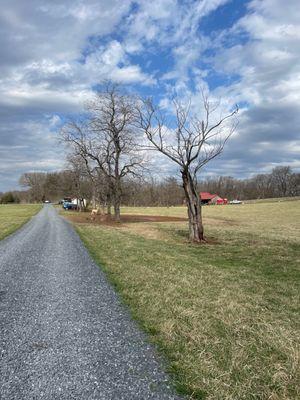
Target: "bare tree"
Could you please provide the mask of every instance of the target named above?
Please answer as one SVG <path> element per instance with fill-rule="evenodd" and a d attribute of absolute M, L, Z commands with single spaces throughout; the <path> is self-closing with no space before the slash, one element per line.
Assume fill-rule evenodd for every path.
<path fill-rule="evenodd" d="M 278 197 L 285 197 L 290 195 L 290 189 L 292 177 L 292 172 L 290 166 L 278 166 L 273 169 L 271 173 L 271 178 L 272 184 Z"/>
<path fill-rule="evenodd" d="M 110 162 L 109 149 L 106 149 L 104 145 L 95 141 L 93 133 L 90 129 L 90 120 L 87 119 L 83 121 L 70 121 L 64 126 L 61 132 L 62 139 L 69 147 L 70 154 L 69 152 L 68 158 L 75 158 L 80 159 L 85 168 L 83 173 L 88 177 L 92 191 L 92 201 L 94 209 L 97 203 L 99 203 L 103 209 L 107 206 L 107 214 L 111 216 L 111 208 L 112 186 L 110 180 L 110 176 L 108 172 L 110 169 Z"/>
<path fill-rule="evenodd" d="M 77 202 L 78 210 L 81 211 L 85 211 L 89 201 L 91 197 L 91 187 L 89 177 L 84 159 L 77 155 L 68 155 L 68 163 L 70 167 L 70 176 L 72 188 L 72 195 L 76 198 Z"/>
<path fill-rule="evenodd" d="M 30 197 L 32 202 L 40 202 L 45 200 L 45 188 L 46 174 L 41 172 L 27 172 L 29 173 L 25 173 L 20 177 L 19 182 L 21 186 L 29 188 L 30 192 Z"/>
<path fill-rule="evenodd" d="M 107 188 L 107 192 L 108 202 L 112 201 L 114 209 L 114 214 L 116 221 L 120 221 L 120 211 L 122 192 L 121 182 L 127 175 L 136 175 L 138 170 L 141 168 L 143 160 L 137 146 L 137 137 L 138 131 L 135 124 L 136 118 L 134 99 L 130 96 L 125 94 L 116 86 L 107 84 L 104 91 L 96 94 L 93 100 L 87 103 L 88 115 L 84 121 L 80 122 L 72 122 L 66 125 L 62 132 L 64 141 L 70 144 L 75 152 L 86 160 L 88 168 L 93 175 L 96 171 L 100 172 L 105 178 L 105 184 Z"/>
<path fill-rule="evenodd" d="M 291 178 L 290 181 L 290 195 L 293 196 L 299 196 L 300 194 L 300 173 L 293 173 Z"/>
<path fill-rule="evenodd" d="M 108 177 L 103 172 L 97 165 L 90 165 L 92 164 L 89 160 L 86 155 L 81 155 L 84 161 L 86 168 L 86 173 L 89 179 L 92 191 L 92 199 L 93 209 L 97 208 L 98 203 L 101 207 L 103 215 L 107 209 L 107 215 L 111 216 L 111 194 L 112 192 Z"/>
<path fill-rule="evenodd" d="M 92 131 L 103 145 L 105 152 L 105 168 L 103 170 L 106 174 L 112 190 L 115 220 L 120 221 L 120 211 L 122 191 L 121 186 L 122 179 L 128 175 L 135 175 L 143 160 L 137 150 L 136 141 L 136 129 L 134 125 L 136 116 L 133 98 L 122 93 L 117 86 L 108 84 L 104 92 L 98 93 L 95 99 L 88 104 L 88 109 L 92 116 L 90 126 Z"/>
<path fill-rule="evenodd" d="M 184 106 L 177 99 L 173 100 L 174 112 L 174 118 L 167 121 L 166 114 L 163 110 L 155 105 L 152 99 L 145 99 L 141 101 L 141 105 L 137 107 L 137 112 L 139 116 L 139 124 L 150 143 L 149 149 L 155 150 L 161 153 L 179 166 L 183 185 L 188 212 L 189 226 L 189 234 L 190 240 L 197 242 L 205 241 L 202 221 L 201 204 L 199 195 L 197 192 L 197 176 L 202 167 L 222 153 L 225 144 L 237 125 L 232 122 L 229 127 L 226 122 L 234 116 L 238 111 L 237 107 L 231 112 L 216 120 L 214 117 L 217 110 L 217 106 L 213 106 L 209 101 L 207 97 L 203 95 L 203 118 L 200 118 L 191 111 L 191 105 Z"/>

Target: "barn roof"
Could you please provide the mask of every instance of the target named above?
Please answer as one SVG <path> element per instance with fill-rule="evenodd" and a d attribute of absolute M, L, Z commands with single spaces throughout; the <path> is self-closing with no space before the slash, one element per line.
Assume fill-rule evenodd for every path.
<path fill-rule="evenodd" d="M 200 192 L 200 198 L 203 200 L 210 200 L 216 197 L 218 197 L 218 195 L 209 193 L 210 192 Z"/>

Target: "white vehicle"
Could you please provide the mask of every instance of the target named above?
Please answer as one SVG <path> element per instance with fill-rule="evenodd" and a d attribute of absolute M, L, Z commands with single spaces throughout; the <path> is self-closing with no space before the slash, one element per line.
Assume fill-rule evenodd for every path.
<path fill-rule="evenodd" d="M 230 200 L 229 204 L 234 204 L 232 205 L 238 204 L 242 204 L 242 201 L 235 199 L 231 201 Z"/>

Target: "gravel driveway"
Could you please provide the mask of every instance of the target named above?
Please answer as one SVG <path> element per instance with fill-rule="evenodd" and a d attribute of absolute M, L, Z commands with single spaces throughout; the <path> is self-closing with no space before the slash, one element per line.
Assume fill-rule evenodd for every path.
<path fill-rule="evenodd" d="M 43 209 L 27 224 L 13 235 L 0 242 L 0 400 L 47 399 L 106 399 L 126 400 L 167 399 L 178 399 L 168 384 L 168 379 L 162 369 L 157 355 L 133 321 L 99 268 L 91 259 L 80 239 L 69 223 L 62 219 L 51 205 L 45 205 Z"/>

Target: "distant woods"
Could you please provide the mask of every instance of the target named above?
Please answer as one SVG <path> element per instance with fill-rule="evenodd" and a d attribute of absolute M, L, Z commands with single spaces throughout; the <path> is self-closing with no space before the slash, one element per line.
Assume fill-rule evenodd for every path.
<path fill-rule="evenodd" d="M 272 173 L 258 174 L 248 179 L 235 179 L 231 177 L 223 176 L 215 178 L 206 179 L 200 183 L 201 190 L 220 195 L 222 197 L 226 197 L 229 199 L 236 199 L 245 200 L 288 197 L 300 196 L 300 173 L 294 173 L 290 166 L 280 166 L 273 168 Z"/>
<path fill-rule="evenodd" d="M 289 166 L 275 167 L 270 174 L 259 174 L 249 179 L 237 179 L 227 176 L 208 178 L 198 182 L 198 191 L 205 191 L 225 197 L 231 200 L 236 199 L 246 200 L 296 196 L 300 196 L 300 173 L 294 173 Z M 20 178 L 20 182 L 26 190 L 10 192 L 0 195 L 0 201 L 4 203 L 25 202 L 40 202 L 46 200 L 50 200 L 55 202 L 64 197 L 83 197 L 91 203 L 93 194 L 88 176 L 82 176 L 71 169 L 52 173 L 26 173 Z M 174 206 L 183 204 L 184 194 L 181 183 L 175 177 L 169 177 L 159 180 L 136 177 L 125 179 L 122 183 L 122 204 L 130 206 Z"/>

